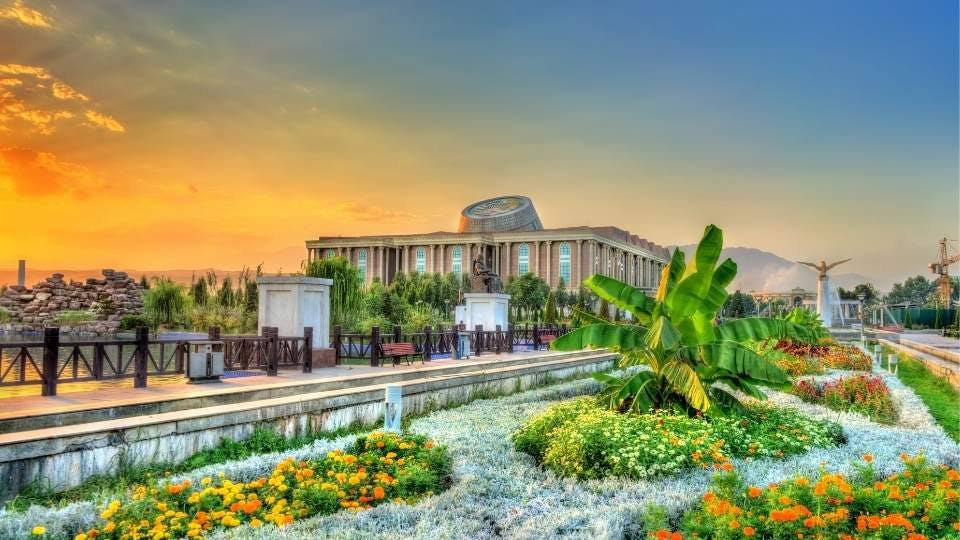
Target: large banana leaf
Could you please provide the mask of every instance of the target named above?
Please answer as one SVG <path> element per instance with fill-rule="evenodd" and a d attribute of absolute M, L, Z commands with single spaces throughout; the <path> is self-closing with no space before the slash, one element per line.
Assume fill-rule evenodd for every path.
<path fill-rule="evenodd" d="M 664 302 L 669 292 L 677 285 L 684 273 L 686 265 L 684 252 L 677 248 L 675 248 L 670 262 L 662 271 L 659 285 L 656 297 L 656 301 Z"/>
<path fill-rule="evenodd" d="M 719 413 L 725 415 L 734 414 L 732 413 L 743 414 L 746 410 L 737 398 L 725 390 L 715 386 L 709 389 L 709 395 L 714 406 L 710 409 L 711 413 L 715 415 Z"/>
<path fill-rule="evenodd" d="M 583 310 L 575 307 L 574 306 L 573 311 L 581 320 L 586 322 L 589 324 L 604 324 L 609 323 L 609 321 L 598 316 L 592 312 Z"/>
<path fill-rule="evenodd" d="M 725 321 L 716 330 L 718 339 L 738 342 L 755 341 L 761 341 L 769 339 L 784 339 L 788 338 L 799 339 L 804 339 L 809 335 L 809 331 L 803 327 L 785 320 L 755 317 Z"/>
<path fill-rule="evenodd" d="M 594 292 L 599 298 L 604 299 L 622 309 L 629 311 L 640 324 L 650 324 L 651 314 L 657 303 L 640 290 L 618 280 L 597 274 L 585 279 L 584 284 Z"/>
<path fill-rule="evenodd" d="M 733 280 L 737 273 L 738 268 L 735 262 L 728 258 L 723 261 L 714 271 L 711 286 L 702 303 L 699 311 L 707 315 L 713 319 L 726 300 L 728 295 L 726 288 Z"/>
<path fill-rule="evenodd" d="M 675 318 L 687 317 L 700 310 L 705 298 L 710 290 L 716 263 L 722 250 L 723 239 L 721 230 L 713 225 L 709 225 L 705 230 L 702 238 L 698 245 L 693 261 L 686 269 L 682 279 L 677 284 L 666 296 L 666 302 L 669 306 L 671 316 Z"/>
<path fill-rule="evenodd" d="M 675 349 L 680 342 L 681 335 L 667 317 L 658 317 L 652 323 L 646 334 L 646 345 L 650 350 L 669 351 Z"/>
<path fill-rule="evenodd" d="M 705 362 L 713 368 L 724 370 L 732 374 L 774 384 L 782 384 L 789 381 L 789 375 L 776 365 L 764 358 L 748 347 L 734 341 L 719 341 L 714 343 L 701 346 L 700 351 Z"/>
<path fill-rule="evenodd" d="M 551 344 L 551 349 L 565 351 L 581 350 L 588 347 L 601 348 L 633 349 L 643 347 L 645 343 L 646 330 L 642 327 L 633 325 L 604 322 L 584 326 L 555 339 Z"/>
<path fill-rule="evenodd" d="M 700 411 L 707 411 L 710 407 L 710 400 L 700 378 L 690 365 L 679 359 L 673 359 L 665 364 L 659 374 L 670 382 L 676 392 L 682 395 L 690 406 Z"/>

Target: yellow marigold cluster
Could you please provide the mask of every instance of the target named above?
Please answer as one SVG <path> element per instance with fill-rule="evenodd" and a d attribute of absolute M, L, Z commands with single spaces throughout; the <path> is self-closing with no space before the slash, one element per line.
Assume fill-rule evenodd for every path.
<path fill-rule="evenodd" d="M 330 513 L 343 509 L 357 511 L 369 508 L 384 501 L 409 502 L 443 488 L 449 473 L 449 460 L 445 449 L 420 436 L 401 437 L 395 434 L 376 432 L 360 439 L 348 450 L 334 450 L 318 461 L 298 461 L 290 457 L 276 464 L 270 475 L 247 482 L 233 481 L 221 473 L 215 478 L 205 477 L 195 486 L 188 480 L 135 487 L 126 501 L 112 500 L 101 513 L 102 526 L 76 533 L 75 540 L 108 539 L 131 539 L 201 538 L 209 531 L 246 525 L 258 527 L 268 524 L 281 527 L 311 515 Z"/>

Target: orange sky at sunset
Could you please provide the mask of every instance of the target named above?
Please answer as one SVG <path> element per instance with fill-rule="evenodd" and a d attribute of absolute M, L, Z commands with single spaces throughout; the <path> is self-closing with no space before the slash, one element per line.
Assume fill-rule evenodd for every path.
<path fill-rule="evenodd" d="M 950 111 L 910 110 L 935 101 L 924 94 L 861 98 L 862 88 L 883 88 L 875 78 L 894 69 L 879 62 L 858 62 L 856 70 L 827 64 L 830 86 L 821 95 L 803 86 L 807 73 L 790 73 L 767 58 L 740 57 L 761 50 L 746 44 L 696 64 L 687 44 L 652 28 L 615 34 L 576 27 L 582 16 L 541 19 L 541 13 L 498 14 L 517 26 L 441 9 L 423 21 L 398 23 L 391 4 L 321 6 L 303 3 L 272 11 L 265 6 L 137 2 L 54 2 L 43 0 L 0 0 L 0 269 L 11 269 L 21 257 L 33 268 L 239 268 L 263 263 L 266 271 L 295 271 L 305 255 L 303 240 L 320 235 L 410 233 L 455 229 L 459 210 L 471 201 L 514 192 L 532 197 L 546 226 L 617 225 L 663 245 L 691 243 L 709 221 L 724 227 L 728 244 L 755 247 L 796 259 L 855 257 L 848 270 L 883 278 L 924 273 L 940 236 L 957 234 L 956 129 L 938 125 L 926 132 L 912 124 L 950 116 Z M 893 68 L 938 71 L 940 64 L 918 68 L 911 55 Z M 783 54 L 803 55 L 810 47 L 798 37 Z M 938 79 L 929 85 L 936 98 L 955 96 Z M 800 57 L 792 65 L 818 66 L 824 63 Z M 707 42 L 695 54 L 717 50 Z M 619 17 L 602 13 L 608 27 Z M 568 44 L 562 32 L 579 36 Z"/>

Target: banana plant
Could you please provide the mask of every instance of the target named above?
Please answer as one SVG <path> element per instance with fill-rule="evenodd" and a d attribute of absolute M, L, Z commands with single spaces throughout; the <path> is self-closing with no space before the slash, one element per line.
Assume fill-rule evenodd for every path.
<path fill-rule="evenodd" d="M 607 386 L 599 397 L 610 409 L 642 411 L 668 409 L 694 414 L 726 414 L 743 409 L 730 388 L 758 399 L 766 398 L 760 386 L 781 386 L 789 382 L 788 374 L 756 353 L 747 343 L 780 338 L 809 339 L 808 330 L 788 320 L 761 318 L 743 318 L 716 325 L 717 315 L 728 295 L 726 288 L 738 273 L 736 263 L 728 258 L 718 264 L 723 242 L 722 230 L 711 224 L 705 230 L 692 260 L 687 263 L 683 252 L 676 248 L 669 264 L 663 269 L 659 287 L 654 298 L 623 282 L 595 274 L 583 282 L 595 295 L 632 314 L 632 321 L 613 323 L 596 318 L 588 318 L 588 324 L 553 341 L 551 347 L 558 350 L 577 350 L 588 347 L 613 349 L 621 353 L 620 367 L 644 364 L 649 370 L 630 370 L 622 377 L 606 374 L 594 375 Z"/>

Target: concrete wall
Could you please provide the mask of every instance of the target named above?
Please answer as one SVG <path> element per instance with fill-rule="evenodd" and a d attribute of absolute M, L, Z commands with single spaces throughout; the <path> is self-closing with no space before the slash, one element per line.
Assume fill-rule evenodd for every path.
<path fill-rule="evenodd" d="M 59 491 L 78 485 L 92 476 L 115 473 L 124 464 L 173 463 L 182 461 L 199 451 L 217 446 L 223 438 L 243 440 L 259 427 L 270 427 L 287 436 L 335 429 L 357 423 L 374 426 L 382 422 L 384 390 L 382 384 L 304 394 L 195 409 L 2 435 L 0 439 L 0 476 L 5 480 L 0 486 L 0 501 L 9 500 L 25 486 L 38 481 Z M 408 415 L 467 402 L 477 395 L 504 395 L 555 380 L 613 368 L 616 354 L 596 352 L 557 360 L 464 373 L 441 378 L 422 378 L 403 382 L 403 414 Z"/>

